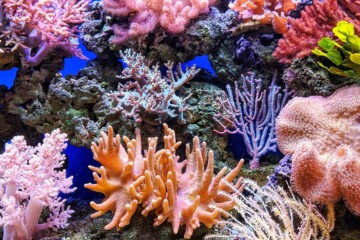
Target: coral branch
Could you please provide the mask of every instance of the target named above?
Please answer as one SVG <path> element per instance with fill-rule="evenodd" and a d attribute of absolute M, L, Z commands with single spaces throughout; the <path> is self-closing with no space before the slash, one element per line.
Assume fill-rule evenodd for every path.
<path fill-rule="evenodd" d="M 214 119 L 220 126 L 222 130 L 214 130 L 220 134 L 234 134 L 239 133 L 244 137 L 244 141 L 248 152 L 253 158 L 251 161 L 251 168 L 254 169 L 259 166 L 259 158 L 267 152 L 276 150 L 275 135 L 275 118 L 292 94 L 285 89 L 281 94 L 281 88 L 274 84 L 278 75 L 275 73 L 271 84 L 267 90 L 262 90 L 262 79 L 255 79 L 255 74 L 252 73 L 247 76 L 243 76 L 242 86 L 240 90 L 236 81 L 235 86 L 234 95 L 229 85 L 227 85 L 228 94 L 223 99 L 219 99 L 219 103 L 222 112 L 216 114 Z"/>

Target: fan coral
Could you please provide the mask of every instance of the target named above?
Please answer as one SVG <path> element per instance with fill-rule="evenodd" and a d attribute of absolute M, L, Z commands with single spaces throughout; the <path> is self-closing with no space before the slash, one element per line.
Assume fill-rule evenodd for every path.
<path fill-rule="evenodd" d="M 182 98 L 176 95 L 176 91 L 180 89 L 185 84 L 191 80 L 200 70 L 193 66 L 189 69 L 183 72 L 181 68 L 181 64 L 178 64 L 177 71 L 173 72 L 173 63 L 169 62 L 165 65 L 167 69 L 166 73 L 166 77 L 162 77 L 159 65 L 150 66 L 150 62 L 142 55 L 132 51 L 130 48 L 120 54 L 123 60 L 127 65 L 120 77 L 122 79 L 133 79 L 136 81 L 129 81 L 125 84 L 119 84 L 118 91 L 111 94 L 117 109 L 125 116 L 133 119 L 138 122 L 142 121 L 141 115 L 145 113 L 152 114 L 157 117 L 157 120 L 161 122 L 164 118 L 180 116 L 180 120 L 183 121 L 183 113 L 187 110 L 186 102 L 189 97 Z"/>
<path fill-rule="evenodd" d="M 233 198 L 236 203 L 236 213 L 241 216 L 231 215 L 229 220 L 220 221 L 220 224 L 226 225 L 220 231 L 220 233 L 206 236 L 205 239 L 259 240 L 257 239 L 278 240 L 319 239 L 326 240 L 330 239 L 330 225 L 316 208 L 316 207 L 301 200 L 295 196 L 291 188 L 286 191 L 282 188 L 269 186 L 261 187 L 255 182 L 249 179 L 244 179 L 245 190 L 250 193 L 250 196 L 241 195 Z"/>
<path fill-rule="evenodd" d="M 211 206 L 216 206 L 224 211 L 228 211 L 234 207 L 234 201 L 220 193 L 224 192 L 230 194 L 240 194 L 243 188 L 241 177 L 235 185 L 231 184 L 242 168 L 243 160 L 241 160 L 235 169 L 225 176 L 226 166 L 213 178 L 214 162 L 214 155 L 212 151 L 207 152 L 205 143 L 200 144 L 199 138 L 195 137 L 193 141 L 193 146 L 190 150 L 190 145 L 186 145 L 186 160 L 180 161 L 175 151 L 182 143 L 176 141 L 174 131 L 164 124 L 164 148 L 156 151 L 158 138 L 148 138 L 148 149 L 142 156 L 140 131 L 136 129 L 136 139 L 131 140 L 126 137 L 122 137 L 128 149 L 126 151 L 120 142 L 120 136 L 113 137 L 113 130 L 110 126 L 107 136 L 103 131 L 98 145 L 93 143 L 92 148 L 94 158 L 102 164 L 100 168 L 91 166 L 96 184 L 86 184 L 85 187 L 105 195 L 104 201 L 100 203 L 91 202 L 91 206 L 98 211 L 90 217 L 98 217 L 109 211 L 113 212 L 114 216 L 111 222 L 104 229 L 120 228 L 129 224 L 131 218 L 140 203 L 143 207 L 142 214 L 146 217 L 150 211 L 155 210 L 157 217 L 154 221 L 155 227 L 167 221 L 172 223 L 174 233 L 177 233 L 181 225 L 186 225 L 185 238 L 190 238 L 194 230 L 202 223 L 207 227 L 211 227 L 219 221 L 224 214 L 217 210 L 213 210 Z"/>
<path fill-rule="evenodd" d="M 236 81 L 235 84 L 234 94 L 229 85 L 226 86 L 227 90 L 227 96 L 224 92 L 225 97 L 218 100 L 221 111 L 214 116 L 214 120 L 219 124 L 221 130 L 214 130 L 220 134 L 233 134 L 240 133 L 243 137 L 248 153 L 252 158 L 250 165 L 251 169 L 255 169 L 259 167 L 259 159 L 268 152 L 272 151 L 276 151 L 275 118 L 291 96 L 293 94 L 286 88 L 281 91 L 281 87 L 277 86 L 275 82 L 277 78 L 277 72 L 275 72 L 271 84 L 267 90 L 262 88 L 263 79 L 255 79 L 255 74 L 251 72 L 248 76 L 242 75 L 242 85 L 240 90 Z"/>
<path fill-rule="evenodd" d="M 341 198 L 343 198 L 351 210 L 356 214 L 360 214 L 360 205 L 358 200 L 360 197 L 360 184 L 359 180 L 360 166 L 360 86 L 355 85 L 339 89 L 330 96 L 326 98 L 318 96 L 313 96 L 306 98 L 296 97 L 287 104 L 280 113 L 276 124 L 278 148 L 285 154 L 293 154 L 292 159 L 293 163 L 292 168 L 291 180 L 294 187 L 306 200 L 323 204 L 332 205 Z"/>
<path fill-rule="evenodd" d="M 332 37 L 333 35 L 332 29 L 336 26 L 338 21 L 345 20 L 354 24 L 356 32 L 360 33 L 360 21 L 352 18 L 344 12 L 338 4 L 337 0 L 326 0 L 322 1 L 318 0 L 314 0 L 313 5 L 305 7 L 305 10 L 301 12 L 301 17 L 298 19 L 289 19 L 289 29 L 279 41 L 278 46 L 273 54 L 273 56 L 283 63 L 291 63 L 294 58 L 301 58 L 310 54 L 312 50 L 316 47 L 319 40 L 324 37 Z"/>
<path fill-rule="evenodd" d="M 35 147 L 28 146 L 23 136 L 17 136 L 12 139 L 11 144 L 6 144 L 5 151 L 0 157 L 0 226 L 4 226 L 3 231 L 3 239 L 7 240 L 32 239 L 35 233 L 41 230 L 51 228 L 63 228 L 67 226 L 67 221 L 73 211 L 68 208 L 65 209 L 65 199 L 61 199 L 58 195 L 60 192 L 65 193 L 73 192 L 77 188 L 69 188 L 72 184 L 72 177 L 66 178 L 66 170 L 57 170 L 63 167 L 65 156 L 60 152 L 66 148 L 66 134 L 61 134 L 58 129 L 49 134 L 45 134 L 44 142 Z M 39 223 L 41 211 L 47 207 L 50 211 L 49 217 L 45 223 Z"/>
<path fill-rule="evenodd" d="M 23 55 L 25 59 L 30 66 L 36 66 L 42 61 L 51 50 L 59 47 L 66 51 L 66 55 L 74 55 L 81 58 L 87 59 L 77 47 L 77 28 L 74 26 L 85 21 L 84 15 L 89 2 L 89 0 L 24 0 L 5 0 L 3 2 L 5 15 L 5 19 L 0 19 L 3 21 L 2 32 L 7 38 L 7 45 L 14 45 L 13 50 L 18 48 Z"/>
<path fill-rule="evenodd" d="M 244 0 L 236 0 L 229 4 L 229 8 L 233 9 L 239 13 L 239 18 L 245 22 L 254 21 L 258 21 L 262 24 L 272 24 L 275 32 L 282 34 L 286 32 L 287 17 L 284 15 L 288 15 L 290 11 L 296 9 L 296 5 L 298 4 L 298 0 L 250 0 L 252 1 Z"/>
<path fill-rule="evenodd" d="M 217 1 L 215 0 L 175 0 L 177 1 L 169 0 L 140 0 L 136 1 L 130 0 L 120 1 L 122 0 L 103 0 L 104 10 L 109 13 L 115 16 L 122 16 L 120 17 L 130 16 L 130 24 L 127 29 L 120 25 L 115 24 L 113 29 L 116 36 L 114 40 L 115 43 L 121 43 L 127 41 L 128 39 L 135 38 L 153 31 L 159 23 L 166 31 L 173 33 L 178 33 L 184 31 L 187 24 L 193 19 L 200 15 L 208 12 L 210 7 Z"/>

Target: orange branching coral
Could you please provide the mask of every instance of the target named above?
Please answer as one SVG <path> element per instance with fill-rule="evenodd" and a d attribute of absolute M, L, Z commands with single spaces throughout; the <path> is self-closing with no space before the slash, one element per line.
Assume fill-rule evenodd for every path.
<path fill-rule="evenodd" d="M 103 202 L 99 204 L 92 202 L 90 204 L 97 212 L 91 215 L 92 218 L 98 217 L 110 210 L 115 214 L 111 222 L 105 226 L 106 231 L 115 227 L 119 228 L 128 225 L 132 216 L 136 210 L 139 203 L 145 199 L 144 191 L 137 191 L 144 180 L 143 174 L 144 172 L 143 157 L 141 154 L 141 143 L 140 132 L 136 130 L 136 139 L 131 140 L 125 136 L 123 139 L 127 147 L 127 151 L 120 143 L 120 137 L 118 134 L 114 140 L 113 135 L 113 129 L 109 127 L 108 135 L 101 131 L 102 138 L 97 146 L 94 142 L 91 148 L 93 152 L 95 161 L 96 160 L 103 165 L 100 168 L 92 166 L 88 166 L 94 172 L 93 174 L 96 184 L 85 184 L 85 187 L 91 190 L 105 194 Z"/>
<path fill-rule="evenodd" d="M 293 154 L 292 159 L 293 164 L 291 178 L 292 184 L 297 192 L 308 201 L 324 204 L 331 205 L 331 206 L 341 198 L 344 199 L 349 209 L 356 214 L 360 214 L 360 100 L 360 86 L 350 86 L 339 89 L 329 97 L 312 96 L 307 98 L 296 97 L 285 106 L 279 115 L 276 123 L 278 147 L 285 154 Z"/>
<path fill-rule="evenodd" d="M 233 208 L 235 204 L 233 200 L 227 197 L 228 194 L 239 194 L 243 189 L 241 177 L 236 184 L 231 184 L 242 168 L 243 160 L 240 161 L 236 168 L 225 176 L 226 168 L 223 168 L 214 178 L 214 153 L 206 150 L 206 143 L 201 144 L 198 137 L 193 138 L 193 147 L 186 145 L 186 160 L 181 161 L 175 152 L 182 142 L 176 142 L 175 132 L 164 123 L 164 148 L 156 151 L 158 138 L 148 138 L 148 149 L 144 155 L 141 154 L 140 132 L 136 130 L 136 140 L 131 140 L 126 137 L 122 138 L 127 146 L 127 152 L 120 142 L 119 134 L 114 139 L 112 128 L 109 128 L 109 135 L 103 133 L 98 146 L 94 143 L 92 147 L 94 158 L 103 165 L 99 168 L 90 166 L 94 173 L 95 184 L 86 184 L 85 187 L 104 194 L 105 198 L 103 202 L 98 204 L 92 202 L 91 206 L 98 211 L 91 217 L 98 217 L 110 210 L 115 213 L 112 221 L 104 228 L 122 227 L 128 224 L 139 203 L 143 206 L 142 215 L 147 216 L 149 212 L 154 210 L 157 217 L 154 221 L 155 227 L 167 221 L 172 223 L 174 233 L 178 232 L 180 226 L 185 225 L 185 238 L 190 238 L 194 231 L 201 223 L 210 228 L 225 216 L 218 210 L 214 210 L 214 206 L 227 211 Z"/>
<path fill-rule="evenodd" d="M 271 24 L 276 32 L 282 34 L 286 32 L 286 25 L 287 19 L 285 15 L 288 15 L 290 11 L 295 9 L 297 5 L 298 1 L 294 0 L 235 0 L 234 2 L 229 4 L 229 8 L 233 9 L 239 13 L 239 18 L 245 22 L 252 21 L 258 21 L 262 24 Z"/>

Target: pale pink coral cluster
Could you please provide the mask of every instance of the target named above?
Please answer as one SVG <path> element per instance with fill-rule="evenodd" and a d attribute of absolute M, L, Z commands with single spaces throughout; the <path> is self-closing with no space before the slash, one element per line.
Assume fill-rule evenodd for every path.
<path fill-rule="evenodd" d="M 39 64 L 51 50 L 58 47 L 63 49 L 67 55 L 74 55 L 81 58 L 87 59 L 78 48 L 77 31 L 76 25 L 85 21 L 85 13 L 90 0 L 3 0 L 5 18 L 10 24 L 3 24 L 3 34 L 8 35 L 8 44 L 14 44 L 14 49 L 19 49 L 30 66 L 35 66 Z"/>
<path fill-rule="evenodd" d="M 294 187 L 297 192 L 308 201 L 333 206 L 338 200 L 343 199 L 346 203 L 349 209 L 356 214 L 360 215 L 360 101 L 360 86 L 355 85 L 339 89 L 329 97 L 312 96 L 307 98 L 296 97 L 287 104 L 281 112 L 276 122 L 278 148 L 285 154 L 293 154 L 292 159 L 293 164 L 292 169 L 291 180 Z"/>
<path fill-rule="evenodd" d="M 127 16 L 130 17 L 130 26 L 124 27 L 119 24 L 114 25 L 113 29 L 116 36 L 114 40 L 115 43 L 121 43 L 126 41 L 129 39 L 144 35 L 152 31 L 159 25 L 167 31 L 171 33 L 176 33 L 183 32 L 187 24 L 193 19 L 202 14 L 209 12 L 210 7 L 215 4 L 216 0 L 103 0 L 103 6 L 105 11 L 115 16 L 123 17 Z"/>
<path fill-rule="evenodd" d="M 50 134 L 46 134 L 43 143 L 35 147 L 28 146 L 23 136 L 17 136 L 13 138 L 10 144 L 6 144 L 5 151 L 0 157 L 0 226 L 3 226 L 3 239 L 32 239 L 33 235 L 38 231 L 49 228 L 62 228 L 67 226 L 67 221 L 73 211 L 64 207 L 64 200 L 58 196 L 60 192 L 65 193 L 73 192 L 76 188 L 69 188 L 72 184 L 72 177 L 66 177 L 66 170 L 61 170 L 66 156 L 60 153 L 66 148 L 66 134 L 61 134 L 59 130 L 55 130 Z M 43 207 L 47 207 L 50 211 L 50 215 L 46 223 L 38 223 Z"/>

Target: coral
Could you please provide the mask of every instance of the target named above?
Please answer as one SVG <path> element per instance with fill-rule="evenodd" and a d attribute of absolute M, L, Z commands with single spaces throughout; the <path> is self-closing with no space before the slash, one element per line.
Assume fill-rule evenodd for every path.
<path fill-rule="evenodd" d="M 347 77 L 360 77 L 360 37 L 354 34 L 354 25 L 346 21 L 339 21 L 333 31 L 335 35 L 338 39 L 338 42 L 333 40 L 328 37 L 323 38 L 317 43 L 321 49 L 317 48 L 313 49 L 312 52 L 314 54 L 321 57 L 325 57 L 332 62 L 335 66 L 326 67 L 323 63 L 319 62 L 318 61 L 318 65 L 329 71 L 331 73 Z"/>
<path fill-rule="evenodd" d="M 273 54 L 273 56 L 283 63 L 291 63 L 294 58 L 301 58 L 310 54 L 312 49 L 316 47 L 319 40 L 324 37 L 332 37 L 333 35 L 332 29 L 336 26 L 336 23 L 342 20 L 346 20 L 354 24 L 357 32 L 360 32 L 360 21 L 352 18 L 346 14 L 338 4 L 337 0 L 326 0 L 322 1 L 318 0 L 314 0 L 313 5 L 305 7 L 305 10 L 301 12 L 301 17 L 298 19 L 289 19 L 289 23 L 290 27 L 284 35 L 282 39 L 279 40 L 278 46 Z"/>
<path fill-rule="evenodd" d="M 148 138 L 148 149 L 142 156 L 140 131 L 136 129 L 136 139 L 122 138 L 126 145 L 126 150 L 120 142 L 120 136 L 113 137 L 113 129 L 109 128 L 108 135 L 103 132 L 98 145 L 93 143 L 92 149 L 95 159 L 101 163 L 101 167 L 89 166 L 93 173 L 96 184 L 86 184 L 85 187 L 104 194 L 105 198 L 102 203 L 91 202 L 91 206 L 98 211 L 91 216 L 98 217 L 111 210 L 114 214 L 112 221 L 104 229 L 118 228 L 128 225 L 131 218 L 140 204 L 143 208 L 142 213 L 146 217 L 150 211 L 154 210 L 157 217 L 154 221 L 155 226 L 161 225 L 166 220 L 172 224 L 174 233 L 178 233 L 180 225 L 186 225 L 184 238 L 190 238 L 195 230 L 202 222 L 205 226 L 210 227 L 217 223 L 225 215 L 218 210 L 212 210 L 212 206 L 216 206 L 224 211 L 232 209 L 235 203 L 227 197 L 221 195 L 222 192 L 240 194 L 243 188 L 240 178 L 236 184 L 232 184 L 242 167 L 244 161 L 240 161 L 236 168 L 224 177 L 226 166 L 213 178 L 214 162 L 213 151 L 207 152 L 206 143 L 200 144 L 199 138 L 195 137 L 193 141 L 193 146 L 190 150 L 190 145 L 186 145 L 186 160 L 181 161 L 179 156 L 176 156 L 176 151 L 182 142 L 176 142 L 174 131 L 164 124 L 164 149 L 156 150 L 158 138 Z"/>
<path fill-rule="evenodd" d="M 268 180 L 267 185 L 274 186 L 278 186 L 279 182 L 278 183 L 278 178 L 289 179 L 292 171 L 292 166 L 291 155 L 286 155 L 279 161 L 279 165 L 277 166 L 276 167 L 273 174 L 269 176 L 268 175 Z"/>
<path fill-rule="evenodd" d="M 17 136 L 12 139 L 11 143 L 6 145 L 4 153 L 0 155 L 1 160 L 0 165 L 0 225 L 4 226 L 3 239 L 32 239 L 33 235 L 38 231 L 49 228 L 63 228 L 67 226 L 67 221 L 73 211 L 68 208 L 65 209 L 65 199 L 61 199 L 58 195 L 60 192 L 67 193 L 74 191 L 76 188 L 69 188 L 72 184 L 72 177 L 66 178 L 66 170 L 57 170 L 63 167 L 65 156 L 60 152 L 66 148 L 66 134 L 61 134 L 59 130 L 55 130 L 50 134 L 46 134 L 43 143 L 35 147 L 28 146 L 23 136 Z M 45 206 L 50 209 L 50 215 L 45 223 L 39 223 L 40 214 Z"/>
<path fill-rule="evenodd" d="M 268 152 L 276 150 L 275 133 L 275 118 L 292 94 L 285 89 L 281 94 L 281 88 L 275 84 L 277 77 L 277 73 L 274 74 L 271 85 L 266 90 L 262 89 L 262 79 L 255 79 L 255 74 L 251 73 L 247 76 L 242 75 L 242 85 L 239 90 L 237 82 L 235 84 L 235 98 L 229 84 L 227 87 L 227 95 L 218 101 L 222 109 L 213 118 L 219 125 L 221 129 L 215 131 L 220 134 L 233 134 L 240 133 L 243 137 L 248 152 L 252 159 L 250 163 L 251 169 L 255 169 L 259 167 L 259 158 Z"/>
<path fill-rule="evenodd" d="M 113 39 L 115 43 L 123 43 L 129 39 L 144 35 L 154 30 L 159 25 L 167 31 L 171 33 L 179 33 L 184 31 L 187 24 L 193 19 L 202 14 L 209 12 L 209 9 L 217 0 L 179 0 L 175 1 L 171 0 L 139 0 L 135 2 L 131 1 L 111 0 L 103 0 L 103 6 L 105 11 L 115 16 L 124 17 L 132 15 L 131 16 L 129 21 L 130 23 L 127 29 L 120 25 L 116 24 L 113 27 L 114 32 L 117 37 Z"/>
<path fill-rule="evenodd" d="M 141 122 L 143 113 L 151 114 L 158 117 L 156 120 L 161 122 L 165 117 L 175 117 L 180 116 L 180 120 L 183 121 L 183 113 L 187 110 L 186 103 L 189 97 L 181 98 L 175 94 L 181 87 L 192 79 L 200 71 L 194 66 L 183 72 L 179 63 L 176 73 L 173 72 L 173 63 L 169 62 L 165 65 L 167 69 L 165 79 L 162 75 L 158 64 L 150 68 L 150 62 L 141 55 L 129 49 L 120 53 L 123 60 L 127 65 L 119 78 L 126 79 L 134 79 L 136 82 L 130 81 L 125 84 L 120 83 L 117 92 L 112 93 L 117 110 L 127 118 L 132 118 L 137 122 Z"/>
<path fill-rule="evenodd" d="M 341 5 L 343 6 L 351 13 L 355 16 L 358 17 L 360 17 L 360 2 L 357 0 L 338 0 Z"/>
<path fill-rule="evenodd" d="M 182 33 L 172 34 L 162 29 L 157 30 L 143 36 L 138 39 L 121 44 L 113 44 L 112 38 L 116 38 L 110 25 L 117 21 L 116 18 L 105 14 L 101 3 L 97 1 L 93 1 L 89 6 L 87 21 L 80 26 L 80 38 L 87 49 L 97 54 L 102 59 L 107 59 L 114 55 L 118 55 L 119 50 L 123 50 L 130 48 L 146 57 L 154 62 L 166 63 L 167 61 L 176 62 L 185 62 L 191 60 L 197 56 L 208 54 L 216 49 L 230 28 L 234 27 L 237 23 L 236 12 L 226 9 L 226 12 L 222 12 L 215 6 L 211 8 L 211 14 L 202 15 L 195 21 L 191 21 Z"/>
<path fill-rule="evenodd" d="M 286 32 L 286 28 L 287 18 L 288 17 L 284 16 L 289 14 L 291 10 L 295 10 L 298 3 L 297 0 L 259 0 L 236 0 L 229 4 L 229 8 L 234 10 L 238 12 L 240 18 L 243 22 L 256 21 L 260 22 L 260 24 L 272 24 L 275 32 L 282 34 Z"/>
<path fill-rule="evenodd" d="M 329 97 L 312 96 L 307 98 L 296 97 L 287 104 L 280 113 L 277 119 L 276 126 L 277 141 L 279 149 L 285 154 L 292 154 L 292 168 L 291 181 L 296 191 L 300 193 L 306 200 L 331 206 L 341 198 L 343 198 L 351 210 L 356 214 L 360 214 L 360 206 L 355 199 L 360 197 L 359 187 L 360 145 L 360 86 L 353 86 L 345 87 L 337 90 Z"/>
<path fill-rule="evenodd" d="M 269 186 L 261 187 L 254 181 L 245 178 L 244 181 L 246 191 L 250 193 L 250 196 L 246 196 L 232 197 L 236 203 L 235 207 L 236 213 L 241 216 L 231 215 L 229 220 L 221 221 L 220 224 L 225 226 L 219 230 L 219 233 L 206 236 L 205 239 L 231 239 L 236 240 L 240 239 L 253 240 L 263 239 L 276 240 L 286 240 L 309 239 L 315 240 L 320 239 L 330 239 L 330 225 L 320 213 L 314 205 L 309 204 L 295 196 L 291 188 L 287 190 L 280 187 L 275 187 Z"/>
<path fill-rule="evenodd" d="M 294 59 L 289 67 L 285 69 L 284 73 L 282 78 L 288 87 L 294 91 L 296 96 L 304 97 L 314 95 L 328 96 L 337 88 L 341 87 L 344 83 L 345 78 L 341 77 L 340 81 L 333 81 L 328 71 L 324 69 L 319 67 L 315 60 L 313 56 L 310 56 L 299 59 Z"/>
<path fill-rule="evenodd" d="M 76 25 L 85 21 L 84 16 L 89 0 L 45 0 L 41 1 L 37 0 L 3 0 L 5 16 L 3 20 L 2 32 L 6 37 L 6 45 L 13 45 L 13 52 L 16 48 L 22 54 L 27 63 L 31 66 L 36 66 L 45 58 L 50 51 L 56 48 L 60 48 L 65 52 L 65 56 L 70 55 L 74 55 L 81 58 L 87 59 L 77 47 L 77 30 Z"/>

